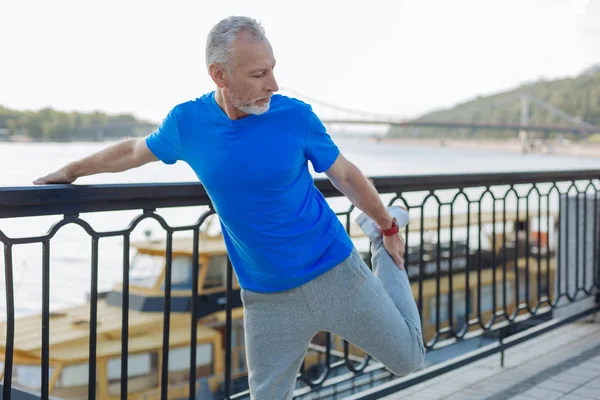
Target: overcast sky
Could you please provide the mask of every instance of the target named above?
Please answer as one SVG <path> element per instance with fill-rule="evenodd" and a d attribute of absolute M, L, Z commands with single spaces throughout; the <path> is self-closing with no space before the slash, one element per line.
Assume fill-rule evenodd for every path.
<path fill-rule="evenodd" d="M 274 48 L 277 64 L 276 73 L 280 86 L 341 106 L 408 117 L 455 104 L 479 95 L 508 89 L 528 81 L 577 75 L 591 65 L 600 63 L 600 0 L 501 0 L 457 0 L 355 1 L 354 6 L 348 1 L 252 1 L 104 0 L 66 1 L 0 0 L 0 105 L 19 109 L 36 109 L 49 106 L 62 110 L 125 112 L 157 122 L 175 105 L 214 89 L 204 64 L 204 46 L 207 33 L 216 22 L 229 15 L 248 15 L 261 21 Z"/>

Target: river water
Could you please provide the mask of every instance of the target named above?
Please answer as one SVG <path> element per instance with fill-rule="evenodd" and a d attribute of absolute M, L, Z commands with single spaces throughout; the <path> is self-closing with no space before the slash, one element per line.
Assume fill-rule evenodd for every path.
<path fill-rule="evenodd" d="M 511 153 L 487 150 L 438 148 L 386 142 L 377 143 L 362 139 L 341 139 L 336 141 L 345 156 L 357 165 L 366 176 L 413 175 L 495 172 L 600 169 L 600 158 L 578 158 L 565 156 Z M 81 227 L 69 225 L 59 230 L 51 242 L 51 272 L 50 293 L 52 310 L 83 303 L 90 288 L 91 240 Z M 7 187 L 29 186 L 34 179 L 60 167 L 69 161 L 83 157 L 104 147 L 110 143 L 0 143 L 0 186 Z M 13 256 L 16 314 L 20 315 L 41 311 L 42 271 L 41 244 L 14 246 Z M 158 162 L 118 174 L 104 174 L 82 178 L 76 184 L 176 182 L 196 182 L 196 176 L 186 164 L 178 163 L 169 167 Z M 106 238 L 100 241 L 99 290 L 107 290 L 122 279 L 122 240 Z M 10 237 L 43 235 L 60 217 L 50 216 L 32 218 L 0 219 L 0 230 Z M 138 211 L 85 214 L 83 218 L 96 230 L 101 231 L 125 228 Z M 161 210 L 160 214 L 173 226 L 191 224 L 205 209 L 198 207 L 172 210 Z M 3 250 L 0 250 L 0 320 L 6 319 L 4 263 Z M 150 221 L 135 229 L 131 239 L 142 239 L 148 229 L 154 234 L 161 234 L 158 225 Z M 333 208 L 348 206 L 337 200 L 331 200 Z"/>

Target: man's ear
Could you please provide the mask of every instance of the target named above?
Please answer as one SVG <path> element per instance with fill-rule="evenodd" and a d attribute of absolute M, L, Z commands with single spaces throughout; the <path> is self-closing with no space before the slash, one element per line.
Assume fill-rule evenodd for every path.
<path fill-rule="evenodd" d="M 209 72 L 212 79 L 219 88 L 223 88 L 225 85 L 225 81 L 224 77 L 225 71 L 223 67 L 221 65 L 217 64 L 210 64 L 209 67 Z"/>

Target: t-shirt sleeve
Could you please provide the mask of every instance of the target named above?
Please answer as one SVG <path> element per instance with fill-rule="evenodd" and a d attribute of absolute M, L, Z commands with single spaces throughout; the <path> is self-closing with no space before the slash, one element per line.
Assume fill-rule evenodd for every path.
<path fill-rule="evenodd" d="M 176 116 L 174 108 L 164 119 L 155 131 L 149 134 L 146 138 L 146 144 L 153 154 L 160 160 L 166 164 L 173 164 L 182 158 L 181 140 L 180 138 Z"/>
<path fill-rule="evenodd" d="M 305 155 L 310 161 L 316 173 L 321 173 L 329 169 L 336 160 L 340 153 L 339 149 L 327 132 L 325 127 L 315 113 L 309 108 L 308 119 L 305 147 Z"/>

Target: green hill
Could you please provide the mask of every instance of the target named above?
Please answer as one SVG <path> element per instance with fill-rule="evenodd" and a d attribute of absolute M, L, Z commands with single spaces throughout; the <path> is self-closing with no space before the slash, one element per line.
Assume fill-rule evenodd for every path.
<path fill-rule="evenodd" d="M 520 86 L 512 90 L 488 96 L 481 96 L 449 109 L 438 110 L 422 116 L 417 120 L 459 122 L 520 123 L 521 98 L 526 95 L 549 105 L 571 116 L 593 125 L 600 126 L 600 64 L 587 70 L 577 77 L 555 80 L 542 80 Z M 389 135 L 397 137 L 437 137 L 441 136 L 462 137 L 504 137 L 508 135 L 517 136 L 515 131 L 477 131 L 454 129 L 445 129 L 423 128 L 418 130 L 395 127 L 390 130 Z M 569 122 L 555 115 L 532 100 L 529 106 L 529 125 L 554 125 L 573 126 Z"/>
<path fill-rule="evenodd" d="M 133 116 L 129 114 L 110 115 L 100 112 L 85 113 L 77 112 L 63 112 L 48 108 L 35 111 L 17 111 L 0 106 L 0 132 L 4 132 L 13 138 L 19 137 L 27 140 L 44 141 L 93 141 L 145 135 L 155 128 L 156 124 L 138 120 Z"/>

